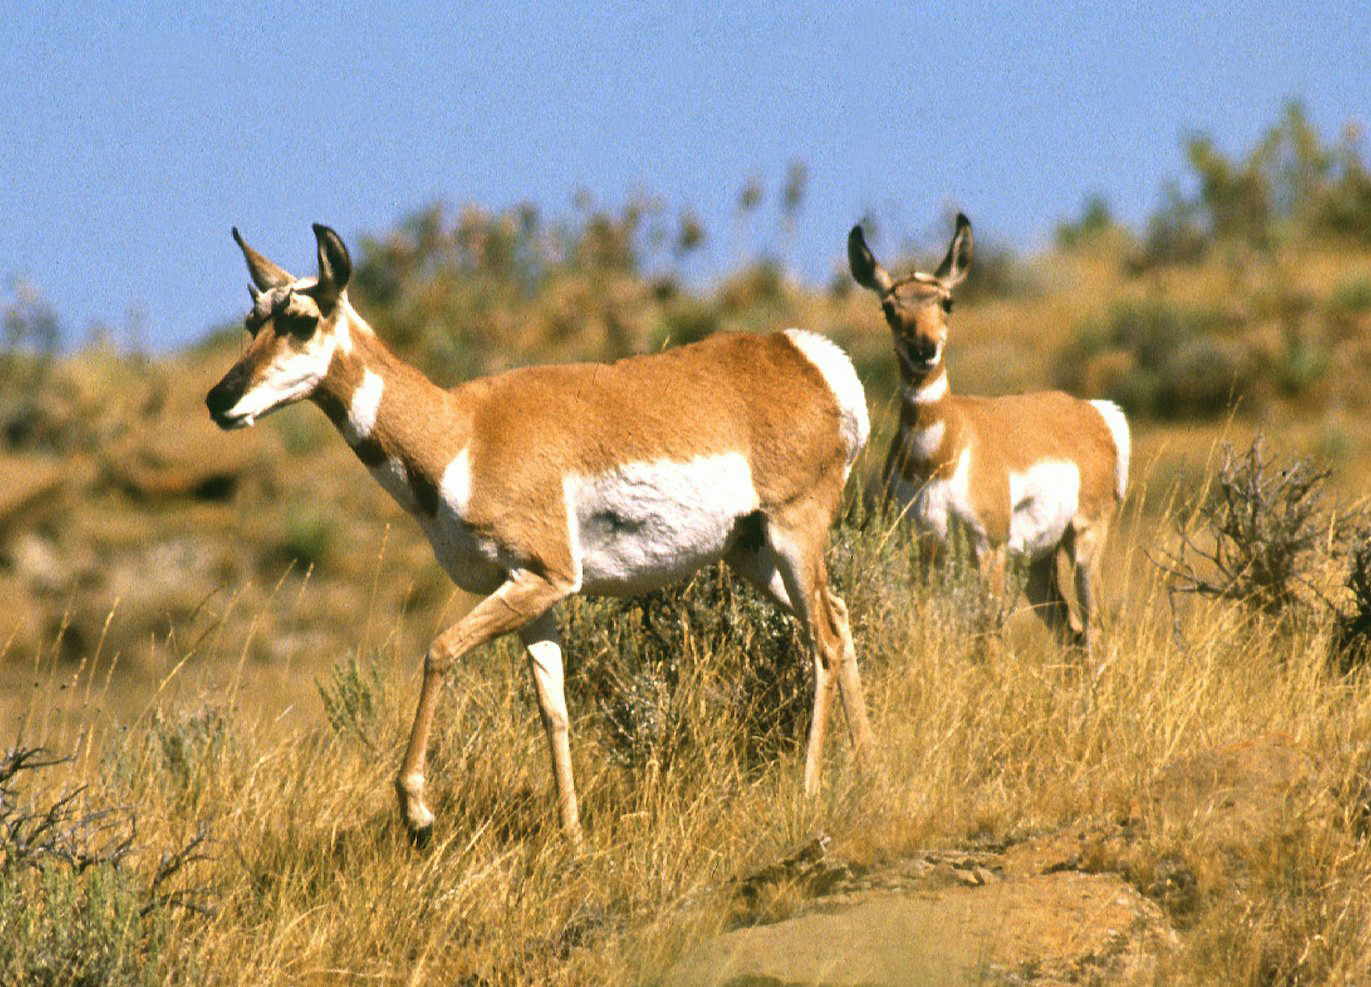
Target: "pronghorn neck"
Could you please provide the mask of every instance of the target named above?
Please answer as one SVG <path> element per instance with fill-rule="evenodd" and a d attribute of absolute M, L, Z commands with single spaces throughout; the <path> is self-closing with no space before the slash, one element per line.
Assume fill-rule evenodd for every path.
<path fill-rule="evenodd" d="M 904 461 L 919 472 L 930 472 L 943 464 L 954 445 L 951 441 L 955 423 L 950 420 L 952 407 L 945 366 L 941 363 L 930 373 L 919 377 L 906 371 L 901 374 L 901 393 L 900 436 L 902 441 Z"/>
<path fill-rule="evenodd" d="M 451 430 L 435 428 L 437 418 L 450 410 L 451 396 L 396 355 L 351 311 L 351 346 L 339 348 L 313 397 L 362 462 L 378 476 L 391 474 L 381 482 L 405 507 L 431 515 L 436 511 L 442 464 L 449 450 L 433 448 L 435 436 Z"/>
<path fill-rule="evenodd" d="M 901 398 L 905 418 L 917 420 L 932 420 L 942 417 L 946 410 L 950 393 L 945 365 L 939 363 L 937 367 L 927 375 L 917 376 L 901 368 Z"/>

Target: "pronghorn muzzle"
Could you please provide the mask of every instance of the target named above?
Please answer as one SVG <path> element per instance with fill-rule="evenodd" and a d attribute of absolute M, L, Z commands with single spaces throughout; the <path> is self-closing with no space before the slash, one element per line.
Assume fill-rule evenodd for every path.
<path fill-rule="evenodd" d="M 940 347 L 937 341 L 931 338 L 920 335 L 912 339 L 899 342 L 903 350 L 902 355 L 911 371 L 918 372 L 927 372 L 932 370 L 938 365 L 940 354 Z"/>
<path fill-rule="evenodd" d="M 249 423 L 246 416 L 235 416 L 228 414 L 239 402 L 250 384 L 251 374 L 245 363 L 241 362 L 234 365 L 219 383 L 210 390 L 206 398 L 206 405 L 215 424 L 226 431 L 242 427 Z"/>

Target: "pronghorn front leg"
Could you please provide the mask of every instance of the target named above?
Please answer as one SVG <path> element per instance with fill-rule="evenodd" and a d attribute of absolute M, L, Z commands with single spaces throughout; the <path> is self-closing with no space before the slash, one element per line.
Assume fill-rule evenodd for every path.
<path fill-rule="evenodd" d="M 416 841 L 422 842 L 428 836 L 434 816 L 423 801 L 425 759 L 429 735 L 443 678 L 458 658 L 501 635 L 517 630 L 541 617 L 556 603 L 568 594 L 568 589 L 544 576 L 520 569 L 462 619 L 433 641 L 425 658 L 423 682 L 409 742 L 396 785 L 402 815 Z"/>
<path fill-rule="evenodd" d="M 996 546 L 978 546 L 976 553 L 977 562 L 982 578 L 997 601 L 1002 601 L 1005 589 L 1007 557 L 1007 548 L 1003 545 Z"/>

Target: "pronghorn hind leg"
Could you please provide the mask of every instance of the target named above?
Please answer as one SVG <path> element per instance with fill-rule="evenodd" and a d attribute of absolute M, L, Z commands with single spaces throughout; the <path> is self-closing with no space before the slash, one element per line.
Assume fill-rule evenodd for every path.
<path fill-rule="evenodd" d="M 559 816 L 563 830 L 575 846 L 581 845 L 581 834 L 569 743 L 569 717 L 565 699 L 562 648 L 553 612 L 549 610 L 519 630 L 520 638 L 526 649 L 528 662 L 538 699 L 556 787 Z"/>
<path fill-rule="evenodd" d="M 865 765 L 871 760 L 874 743 L 863 693 L 845 603 L 829 589 L 823 555 L 827 524 L 807 527 L 818 532 L 818 537 L 793 537 L 783 531 L 769 539 L 773 547 L 778 571 L 794 612 L 800 621 L 813 654 L 815 675 L 814 703 L 806 752 L 804 790 L 807 797 L 817 793 L 829 716 L 835 692 L 840 693 L 857 761 Z"/>
<path fill-rule="evenodd" d="M 1080 625 L 1077 644 L 1084 651 L 1087 660 L 1091 659 L 1095 620 L 1095 587 L 1096 575 L 1108 532 L 1108 521 L 1097 521 L 1092 523 L 1073 524 L 1070 548 Z"/>
<path fill-rule="evenodd" d="M 521 571 L 508 580 L 432 643 L 424 661 L 424 674 L 413 726 L 401 769 L 395 783 L 402 815 L 414 839 L 421 843 L 427 839 L 434 817 L 422 798 L 425 784 L 424 770 L 428 740 L 443 680 L 455 661 L 474 649 L 502 635 L 516 630 L 540 617 L 567 594 L 567 590 L 543 576 Z"/>
<path fill-rule="evenodd" d="M 723 559 L 731 569 L 769 599 L 788 613 L 795 613 L 778 565 L 778 555 L 769 542 L 763 542 L 760 546 L 746 545 L 735 545 Z"/>
<path fill-rule="evenodd" d="M 1033 610 L 1043 621 L 1051 631 L 1059 635 L 1065 635 L 1073 632 L 1070 610 L 1067 601 L 1061 592 L 1057 573 L 1058 557 L 1055 552 L 1030 563 L 1024 588 L 1024 592 Z"/>

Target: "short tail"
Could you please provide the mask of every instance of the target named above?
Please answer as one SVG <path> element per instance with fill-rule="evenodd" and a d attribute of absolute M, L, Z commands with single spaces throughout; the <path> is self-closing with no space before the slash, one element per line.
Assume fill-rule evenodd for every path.
<path fill-rule="evenodd" d="M 1114 402 L 1105 400 L 1093 400 L 1089 402 L 1099 412 L 1109 429 L 1116 449 L 1116 494 L 1119 500 L 1123 499 L 1127 483 L 1131 448 L 1131 443 L 1129 427 L 1123 410 Z"/>
<path fill-rule="evenodd" d="M 865 446 L 870 432 L 870 421 L 863 387 L 850 359 L 841 347 L 825 337 L 810 331 L 792 328 L 785 330 L 785 334 L 807 359 L 818 368 L 838 404 L 842 418 L 842 434 L 847 450 L 847 464 L 849 468 L 860 450 Z"/>

